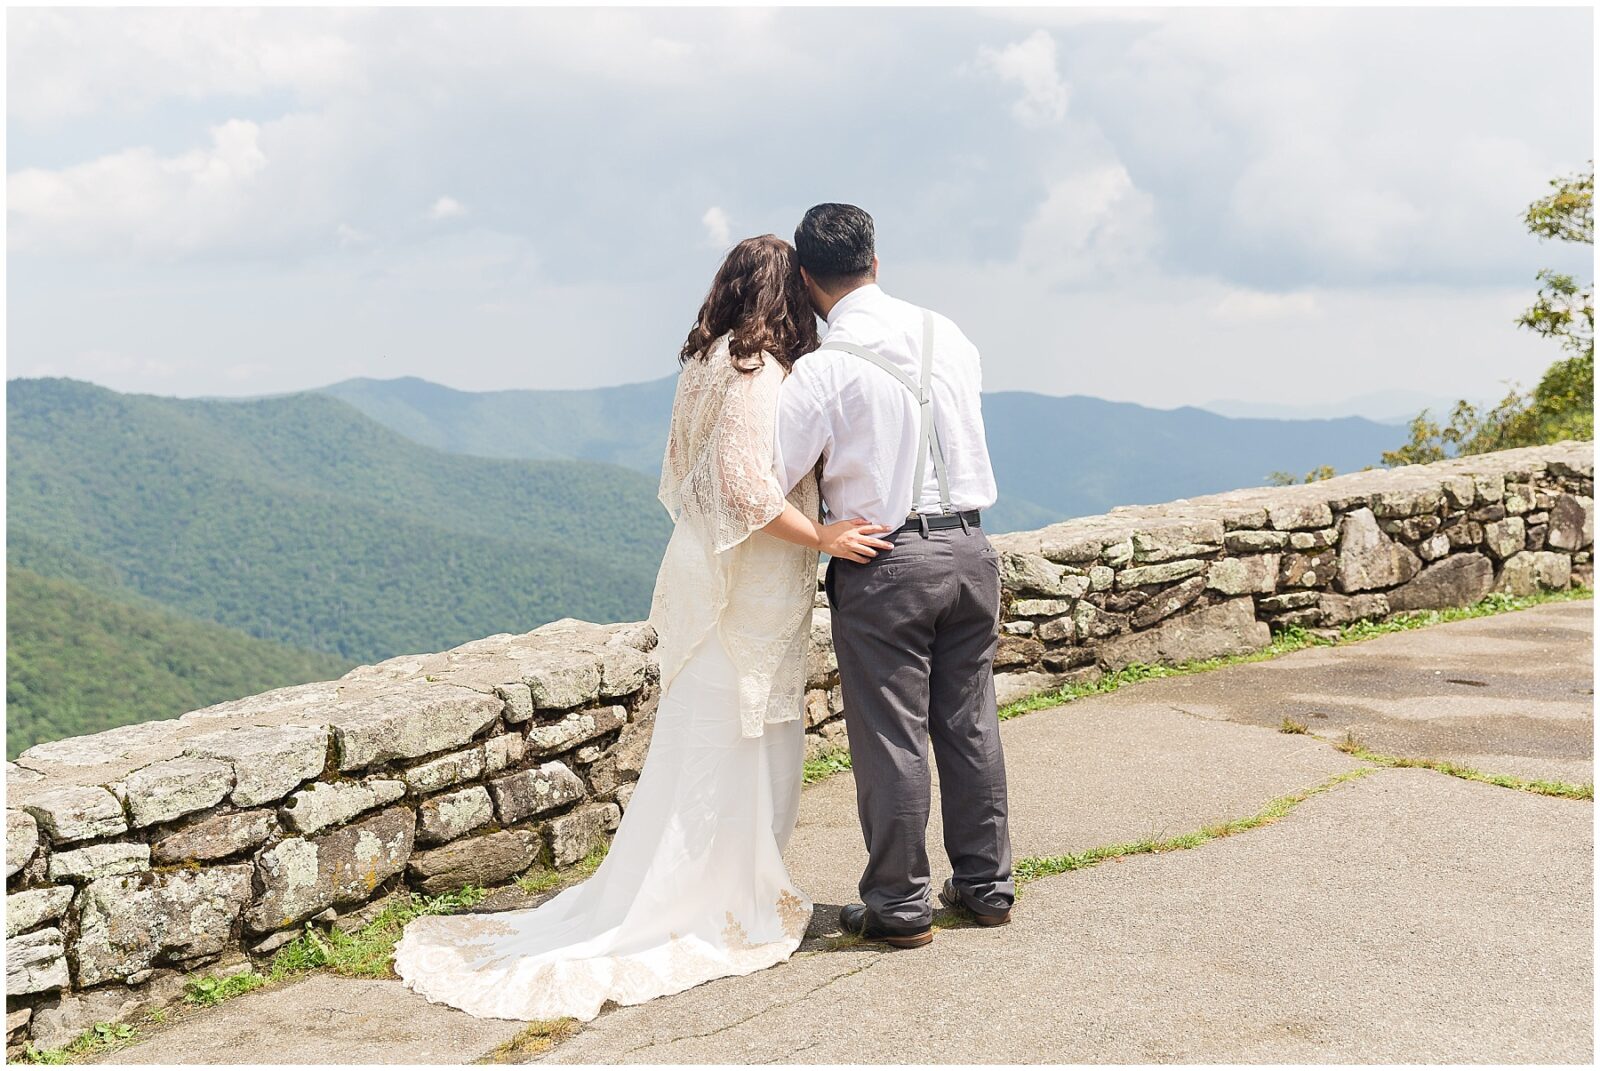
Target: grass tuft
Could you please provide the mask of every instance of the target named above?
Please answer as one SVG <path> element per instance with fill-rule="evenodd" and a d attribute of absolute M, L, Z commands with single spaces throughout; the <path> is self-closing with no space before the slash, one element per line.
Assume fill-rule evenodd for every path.
<path fill-rule="evenodd" d="M 526 1063 L 532 1058 L 545 1053 L 555 1045 L 576 1035 L 581 1029 L 581 1024 L 575 1019 L 563 1018 L 531 1022 L 512 1039 L 502 1044 L 476 1062 L 486 1064 Z"/>
<path fill-rule="evenodd" d="M 222 977 L 208 976 L 192 979 L 185 983 L 185 999 L 187 1003 L 199 1007 L 211 1007 L 227 999 L 258 989 L 267 984 L 267 978 L 254 970 L 249 970 Z"/>
<path fill-rule="evenodd" d="M 848 750 L 838 749 L 825 752 L 814 759 L 807 759 L 803 766 L 803 784 L 813 784 L 840 772 L 851 769 L 851 758 Z"/>
<path fill-rule="evenodd" d="M 534 895 L 573 882 L 585 880 L 596 872 L 606 856 L 608 845 L 603 843 L 582 860 L 565 870 L 559 870 L 541 865 L 532 868 L 516 879 L 516 884 L 525 894 Z"/>
<path fill-rule="evenodd" d="M 308 923 L 302 934 L 278 951 L 262 984 L 267 984 L 312 969 L 326 969 L 343 976 L 386 979 L 395 977 L 392 968 L 394 948 L 408 923 L 417 917 L 452 913 L 478 904 L 486 893 L 478 886 L 468 886 L 455 893 L 427 896 L 410 893 L 396 897 L 362 928 L 349 933 L 333 929 L 324 934 Z"/>
<path fill-rule="evenodd" d="M 86 1030 L 65 1046 L 54 1049 L 40 1049 L 29 1043 L 23 1047 L 22 1062 L 38 1064 L 67 1064 L 82 1058 L 117 1050 L 138 1036 L 138 1029 L 130 1024 L 101 1022 Z"/>
<path fill-rule="evenodd" d="M 392 968 L 394 948 L 407 923 L 420 916 L 451 913 L 480 903 L 486 892 L 477 886 L 467 886 L 455 893 L 429 897 L 411 893 L 396 897 L 362 928 L 347 934 L 336 929 L 323 932 L 308 922 L 300 935 L 277 950 L 267 971 L 248 970 L 221 977 L 205 976 L 190 979 L 185 986 L 185 1001 L 193 1007 L 211 1007 L 238 996 L 278 983 L 312 970 L 325 969 L 344 976 L 387 979 L 395 977 Z"/>
<path fill-rule="evenodd" d="M 1286 715 L 1282 719 L 1279 731 L 1285 734 L 1289 734 L 1304 735 L 1309 733 L 1309 729 L 1306 723 L 1295 720 Z"/>
<path fill-rule="evenodd" d="M 857 934 L 849 932 L 843 932 L 822 938 L 820 942 L 821 948 L 826 951 L 833 952 L 862 948 L 878 948 L 876 944 Z"/>

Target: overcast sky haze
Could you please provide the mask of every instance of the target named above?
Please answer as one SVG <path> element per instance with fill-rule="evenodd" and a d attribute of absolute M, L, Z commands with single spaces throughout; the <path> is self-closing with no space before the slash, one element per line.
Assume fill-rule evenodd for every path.
<path fill-rule="evenodd" d="M 848 10 L 14 10 L 8 13 L 8 376 L 68 375 L 124 390 L 178 395 L 278 393 L 361 376 L 415 375 L 463 389 L 596 386 L 666 376 L 718 260 L 731 240 L 768 231 L 787 237 L 810 203 L 851 200 L 876 216 L 885 289 L 952 315 L 984 351 L 986 388 L 1086 394 L 1168 408 L 1226 397 L 1291 405 L 1391 389 L 1497 397 L 1511 377 L 1531 386 L 1558 349 L 1513 327 L 1542 266 L 1579 267 L 1586 257 L 1538 243 L 1521 226 L 1522 208 L 1592 156 L 1592 13 L 1569 10 Z"/>

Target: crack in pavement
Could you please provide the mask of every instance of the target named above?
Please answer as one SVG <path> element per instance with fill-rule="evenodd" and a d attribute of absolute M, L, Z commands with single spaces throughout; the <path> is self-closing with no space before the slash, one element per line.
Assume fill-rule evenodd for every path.
<path fill-rule="evenodd" d="M 772 1003 L 742 1018 L 708 1031 L 677 1036 L 660 1041 L 650 1041 L 623 1051 L 626 1056 L 648 1049 L 675 1044 L 682 1041 L 703 1039 L 727 1032 L 775 1010 L 783 1009 L 808 1000 L 813 996 L 838 982 L 863 972 L 876 965 L 887 952 L 875 952 L 868 961 L 832 977 L 797 996 Z"/>

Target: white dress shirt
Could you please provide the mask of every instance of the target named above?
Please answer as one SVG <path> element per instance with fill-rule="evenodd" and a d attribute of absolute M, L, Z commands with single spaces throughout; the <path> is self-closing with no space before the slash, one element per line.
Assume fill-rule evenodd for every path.
<path fill-rule="evenodd" d="M 823 349 L 800 358 L 779 392 L 775 459 L 783 488 L 791 489 L 822 459 L 820 490 L 831 520 L 859 517 L 894 528 L 904 523 L 913 503 L 913 486 L 920 447 L 920 407 L 911 392 L 888 372 L 851 353 Z M 983 509 L 994 505 L 996 490 L 982 422 L 980 357 L 975 347 L 952 321 L 935 313 L 935 340 L 931 374 L 935 421 L 946 461 L 952 509 Z M 847 341 L 881 354 L 918 382 L 922 372 L 923 310 L 870 284 L 845 294 L 830 311 L 822 341 Z M 919 508 L 934 514 L 940 510 L 935 466 L 929 458 L 917 497 Z"/>

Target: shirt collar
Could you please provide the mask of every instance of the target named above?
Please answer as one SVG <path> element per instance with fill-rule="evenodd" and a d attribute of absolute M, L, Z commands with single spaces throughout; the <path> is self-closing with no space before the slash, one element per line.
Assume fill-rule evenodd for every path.
<path fill-rule="evenodd" d="M 875 283 L 870 283 L 849 292 L 836 302 L 825 319 L 826 326 L 831 329 L 841 314 L 869 299 L 883 295 L 883 290 Z"/>

